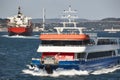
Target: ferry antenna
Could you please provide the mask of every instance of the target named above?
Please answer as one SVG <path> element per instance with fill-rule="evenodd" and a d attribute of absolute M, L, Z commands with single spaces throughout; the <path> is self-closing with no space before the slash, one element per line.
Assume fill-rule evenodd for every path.
<path fill-rule="evenodd" d="M 43 31 L 45 27 L 45 8 L 43 8 Z"/>

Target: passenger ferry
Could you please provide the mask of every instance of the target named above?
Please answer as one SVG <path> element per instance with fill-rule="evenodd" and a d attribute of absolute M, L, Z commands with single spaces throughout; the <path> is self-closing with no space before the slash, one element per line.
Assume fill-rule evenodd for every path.
<path fill-rule="evenodd" d="M 41 44 L 40 44 L 38 49 L 37 52 L 41 54 L 41 57 L 39 58 L 32 58 L 32 62 L 31 66 L 33 70 L 34 69 L 37 67 L 37 68 L 45 70 L 48 74 L 52 74 L 53 72 L 53 70 L 63 69 L 67 69 L 84 70 L 91 71 L 114 66 L 120 63 L 119 44 L 119 38 L 105 37 L 98 37 L 96 33 L 83 33 L 83 27 L 77 27 L 77 23 L 74 19 L 78 17 L 75 17 L 71 14 L 69 13 L 77 13 L 71 9 L 71 6 L 69 6 L 69 10 L 64 12 L 66 15 L 62 18 L 66 18 L 69 20 L 66 22 L 61 22 L 63 23 L 63 27 L 57 27 L 53 28 L 56 29 L 56 33 L 44 33 L 40 34 L 40 36 Z M 73 23 L 73 26 L 67 26 L 71 24 L 72 25 Z"/>
<path fill-rule="evenodd" d="M 114 29 L 113 27 L 110 29 L 104 29 L 104 31 L 107 31 L 109 33 L 115 33 L 120 32 L 120 29 Z"/>

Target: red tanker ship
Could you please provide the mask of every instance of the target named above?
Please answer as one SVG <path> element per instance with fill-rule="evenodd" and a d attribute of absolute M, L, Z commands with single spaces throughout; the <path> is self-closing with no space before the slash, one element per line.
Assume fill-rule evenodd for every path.
<path fill-rule="evenodd" d="M 32 26 L 30 19 L 32 18 L 28 17 L 27 17 L 22 14 L 21 11 L 20 6 L 18 9 L 18 14 L 12 17 L 8 17 L 7 20 L 8 18 L 8 32 L 9 34 L 7 35 L 11 36 L 16 35 L 27 36 L 31 36 L 32 34 L 33 29 Z"/>

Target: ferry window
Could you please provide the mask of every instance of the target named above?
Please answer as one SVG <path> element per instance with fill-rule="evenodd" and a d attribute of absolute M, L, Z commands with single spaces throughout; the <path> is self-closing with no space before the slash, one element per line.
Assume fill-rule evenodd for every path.
<path fill-rule="evenodd" d="M 118 49 L 118 54 L 120 54 L 120 49 Z"/>
<path fill-rule="evenodd" d="M 115 39 L 111 39 L 110 42 L 112 44 L 117 44 L 117 40 Z"/>
<path fill-rule="evenodd" d="M 86 53 L 77 53 L 77 59 L 80 59 L 83 58 L 81 59 L 85 58 Z"/>
<path fill-rule="evenodd" d="M 117 44 L 117 40 L 115 39 L 99 39 L 97 44 L 99 45 L 108 44 Z"/>
<path fill-rule="evenodd" d="M 120 38 L 118 42 L 119 42 L 120 45 Z"/>
<path fill-rule="evenodd" d="M 112 56 L 113 55 L 113 51 L 106 51 L 104 52 L 100 52 L 88 53 L 87 59 L 99 58 L 104 57 Z"/>
<path fill-rule="evenodd" d="M 63 33 L 72 33 L 79 34 L 79 30 L 75 29 L 70 30 L 72 29 L 65 29 L 64 28 Z"/>
<path fill-rule="evenodd" d="M 115 56 L 115 51 L 112 51 L 112 55 Z"/>
<path fill-rule="evenodd" d="M 88 44 L 93 44 L 91 45 L 95 44 L 95 41 L 92 39 L 90 39 L 90 43 Z"/>
<path fill-rule="evenodd" d="M 90 40 L 80 41 L 66 41 L 54 40 L 43 40 L 42 43 L 44 45 L 49 45 L 60 46 L 73 45 L 85 45 L 90 44 Z"/>

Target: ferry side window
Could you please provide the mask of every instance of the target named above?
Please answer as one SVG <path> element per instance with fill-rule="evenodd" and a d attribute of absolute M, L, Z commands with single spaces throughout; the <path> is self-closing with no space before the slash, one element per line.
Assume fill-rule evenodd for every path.
<path fill-rule="evenodd" d="M 77 53 L 77 59 L 81 59 L 85 58 L 85 54 L 87 53 Z"/>
<path fill-rule="evenodd" d="M 103 52 L 97 52 L 89 53 L 87 57 L 87 59 L 91 59 L 104 57 L 111 56 L 114 54 L 112 51 L 107 51 Z"/>
<path fill-rule="evenodd" d="M 120 43 L 120 38 L 119 40 L 119 45 Z"/>
<path fill-rule="evenodd" d="M 117 44 L 117 41 L 114 39 L 112 39 L 111 42 L 111 44 Z"/>
<path fill-rule="evenodd" d="M 99 45 L 103 44 L 103 40 L 102 39 L 98 39 L 97 45 L 98 44 Z"/>
<path fill-rule="evenodd" d="M 91 39 L 90 40 L 90 44 L 93 44 L 94 46 L 95 42 L 95 41 Z"/>
<path fill-rule="evenodd" d="M 115 51 L 112 51 L 112 55 L 115 56 Z"/>
<path fill-rule="evenodd" d="M 118 49 L 118 54 L 120 54 L 120 49 Z"/>

